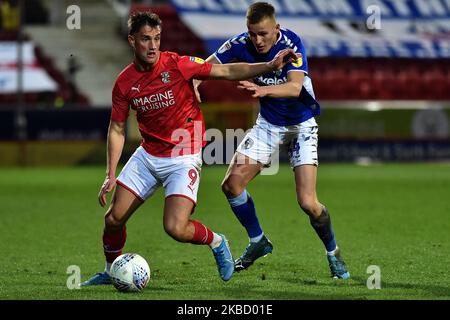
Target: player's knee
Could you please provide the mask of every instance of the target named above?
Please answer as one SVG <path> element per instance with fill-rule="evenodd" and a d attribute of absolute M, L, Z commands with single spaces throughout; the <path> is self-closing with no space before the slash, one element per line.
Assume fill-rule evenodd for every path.
<path fill-rule="evenodd" d="M 233 198 L 238 196 L 244 191 L 245 187 L 243 186 L 234 179 L 230 177 L 229 178 L 225 180 L 222 184 L 222 189 L 223 193 L 228 197 L 226 198 Z"/>
<path fill-rule="evenodd" d="M 314 198 L 310 197 L 300 197 L 298 200 L 298 202 L 300 207 L 307 215 L 312 216 L 316 216 L 317 202 Z"/>
<path fill-rule="evenodd" d="M 187 232 L 187 226 L 183 224 L 175 222 L 167 222 L 165 223 L 164 224 L 164 229 L 167 234 L 171 237 L 177 241 L 182 242 L 187 242 L 189 239 Z"/>
<path fill-rule="evenodd" d="M 105 228 L 109 230 L 113 230 L 120 229 L 124 226 L 125 222 L 123 219 L 119 219 L 117 218 L 112 214 L 107 214 L 105 217 Z"/>

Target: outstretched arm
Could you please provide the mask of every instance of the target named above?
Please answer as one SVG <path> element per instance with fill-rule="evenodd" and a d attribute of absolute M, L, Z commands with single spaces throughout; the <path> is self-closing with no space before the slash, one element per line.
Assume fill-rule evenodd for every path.
<path fill-rule="evenodd" d="M 103 208 L 106 204 L 106 193 L 107 193 L 113 190 L 116 184 L 116 179 L 115 175 L 118 163 L 120 159 L 125 141 L 125 122 L 117 122 L 111 121 L 109 127 L 107 141 L 107 162 L 106 177 L 98 195 L 99 203 Z"/>
<path fill-rule="evenodd" d="M 242 80 L 252 78 L 256 76 L 274 71 L 283 68 L 288 63 L 295 62 L 300 57 L 291 49 L 286 49 L 278 52 L 272 61 L 264 63 L 255 63 L 251 64 L 245 63 L 213 64 L 209 78 L 210 79 Z"/>

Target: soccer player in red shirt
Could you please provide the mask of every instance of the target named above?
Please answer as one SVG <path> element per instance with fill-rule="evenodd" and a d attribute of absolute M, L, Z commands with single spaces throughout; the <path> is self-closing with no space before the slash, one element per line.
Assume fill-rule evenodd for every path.
<path fill-rule="evenodd" d="M 119 74 L 113 90 L 112 101 L 112 111 L 107 141 L 107 162 L 106 177 L 98 196 L 101 207 L 106 205 L 106 194 L 116 188 L 111 203 L 105 215 L 105 223 L 103 235 L 103 244 L 106 261 L 105 271 L 97 274 L 80 286 L 104 284 L 111 284 L 109 273 L 110 267 L 115 258 L 122 254 L 126 238 L 126 222 L 141 204 L 161 186 L 165 188 L 165 201 L 163 221 L 165 231 L 177 241 L 210 246 L 213 252 L 221 278 L 227 282 L 234 272 L 234 262 L 225 236 L 214 232 L 200 222 L 190 218 L 196 204 L 201 168 L 201 151 L 204 126 L 203 117 L 193 90 L 192 79 L 221 79 L 238 80 L 251 78 L 257 75 L 280 69 L 286 64 L 298 60 L 292 49 L 281 52 L 270 62 L 253 64 L 241 63 L 221 65 L 207 63 L 199 58 L 179 55 L 173 52 L 160 52 L 161 21 L 155 13 L 139 12 L 130 16 L 128 42 L 134 50 L 134 61 Z M 125 123 L 128 117 L 130 108 L 135 111 L 142 138 L 142 142 L 116 179 L 116 170 L 125 141 Z"/>

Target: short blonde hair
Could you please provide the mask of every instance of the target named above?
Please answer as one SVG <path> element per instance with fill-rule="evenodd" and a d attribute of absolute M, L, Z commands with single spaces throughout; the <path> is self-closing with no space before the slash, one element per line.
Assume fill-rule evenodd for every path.
<path fill-rule="evenodd" d="M 254 24 L 258 23 L 265 18 L 270 18 L 275 19 L 275 10 L 274 6 L 269 3 L 265 2 L 256 2 L 249 6 L 246 17 L 247 19 L 247 23 L 250 24 Z"/>

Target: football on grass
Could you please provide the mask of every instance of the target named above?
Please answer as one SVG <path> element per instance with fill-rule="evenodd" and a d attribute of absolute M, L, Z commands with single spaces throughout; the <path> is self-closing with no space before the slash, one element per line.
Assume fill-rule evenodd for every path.
<path fill-rule="evenodd" d="M 111 279 L 116 289 L 122 292 L 135 292 L 142 291 L 146 286 L 150 278 L 150 269 L 146 259 L 135 253 L 125 253 L 116 258 L 112 264 L 110 272 Z"/>

